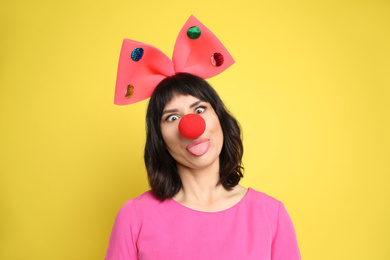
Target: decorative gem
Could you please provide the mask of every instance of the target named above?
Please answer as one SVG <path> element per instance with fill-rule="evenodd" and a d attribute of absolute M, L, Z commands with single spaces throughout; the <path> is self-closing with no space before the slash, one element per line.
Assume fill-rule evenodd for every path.
<path fill-rule="evenodd" d="M 133 96 L 134 92 L 134 87 L 133 85 L 129 85 L 128 84 L 127 89 L 125 96 L 127 98 L 131 98 Z"/>
<path fill-rule="evenodd" d="M 224 58 L 222 54 L 220 53 L 214 53 L 211 58 L 211 62 L 214 66 L 218 67 L 222 65 L 224 61 Z"/>
<path fill-rule="evenodd" d="M 132 60 L 135 61 L 139 61 L 142 57 L 144 53 L 144 52 L 143 48 L 136 48 L 132 51 L 131 56 Z"/>
<path fill-rule="evenodd" d="M 190 27 L 187 31 L 187 36 L 191 39 L 196 39 L 200 37 L 201 33 L 201 32 L 200 28 L 196 26 L 194 26 Z"/>

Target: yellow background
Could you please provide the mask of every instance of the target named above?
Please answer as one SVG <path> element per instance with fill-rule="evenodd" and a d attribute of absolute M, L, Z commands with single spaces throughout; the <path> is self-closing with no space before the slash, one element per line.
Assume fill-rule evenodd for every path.
<path fill-rule="evenodd" d="M 243 127 L 245 153 L 244 162 L 246 169 L 242 184 L 264 192 L 284 202 L 295 225 L 302 258 L 310 260 L 349 259 L 390 259 L 390 191 L 390 137 L 390 72 L 390 2 L 385 0 L 325 1 L 277 1 L 245 0 L 223 1 L 156 1 L 2 1 L 0 5 L 1 32 L 0 49 L 0 259 L 103 259 L 116 213 L 124 202 L 148 189 L 142 157 L 145 134 L 144 118 L 147 101 L 123 107 L 113 105 L 117 65 L 123 37 L 154 45 L 171 57 L 176 36 L 188 17 L 193 14 L 218 36 L 236 60 L 236 64 L 210 81 Z"/>

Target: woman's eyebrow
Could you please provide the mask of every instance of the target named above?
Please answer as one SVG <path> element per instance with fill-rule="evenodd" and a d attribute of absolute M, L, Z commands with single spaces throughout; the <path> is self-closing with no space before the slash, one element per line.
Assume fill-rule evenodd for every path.
<path fill-rule="evenodd" d="M 178 109 L 172 109 L 170 110 L 166 110 L 162 112 L 162 115 L 169 113 L 176 112 L 178 112 Z"/>
<path fill-rule="evenodd" d="M 162 112 L 162 115 L 169 113 L 176 112 L 178 112 L 178 109 L 169 109 L 171 110 L 166 110 Z M 200 101 L 197 101 L 190 105 L 190 108 L 192 108 L 198 105 L 203 102 L 205 101 L 201 100 L 198 100 Z"/>
<path fill-rule="evenodd" d="M 192 108 L 196 106 L 202 102 L 204 101 L 200 100 L 196 102 L 191 105 L 190 104 L 190 108 Z"/>

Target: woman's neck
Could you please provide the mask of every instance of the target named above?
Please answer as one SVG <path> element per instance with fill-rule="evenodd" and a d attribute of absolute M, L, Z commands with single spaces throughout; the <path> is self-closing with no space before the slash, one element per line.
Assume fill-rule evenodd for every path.
<path fill-rule="evenodd" d="M 203 211 L 210 211 L 210 212 L 223 210 L 232 206 L 239 201 L 245 196 L 247 189 L 238 185 L 231 191 L 226 190 L 221 184 L 218 184 L 220 179 L 219 172 L 219 163 L 218 165 L 205 169 L 191 169 L 178 166 L 178 170 L 182 183 L 182 188 L 173 198 L 176 202 L 193 209 Z"/>
<path fill-rule="evenodd" d="M 214 199 L 223 188 L 222 185 L 218 185 L 220 179 L 219 172 L 219 163 L 217 164 L 213 164 L 206 168 L 198 169 L 189 168 L 179 165 L 178 166 L 178 172 L 181 179 L 182 184 L 182 188 L 179 193 L 183 197 L 192 201 L 206 202 Z"/>

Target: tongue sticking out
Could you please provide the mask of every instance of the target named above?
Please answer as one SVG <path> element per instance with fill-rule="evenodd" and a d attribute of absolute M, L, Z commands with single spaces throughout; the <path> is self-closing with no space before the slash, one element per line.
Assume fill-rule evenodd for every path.
<path fill-rule="evenodd" d="M 192 154 L 192 155 L 196 156 L 200 156 L 206 153 L 208 150 L 210 146 L 210 141 L 208 140 L 196 140 L 198 141 L 194 141 L 187 146 L 186 150 Z"/>

